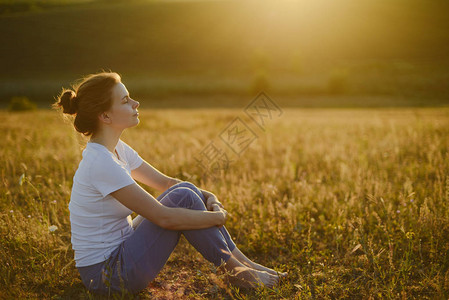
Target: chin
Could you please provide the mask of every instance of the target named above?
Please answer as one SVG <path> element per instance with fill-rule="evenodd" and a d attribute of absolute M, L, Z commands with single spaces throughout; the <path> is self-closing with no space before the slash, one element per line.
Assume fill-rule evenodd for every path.
<path fill-rule="evenodd" d="M 130 123 L 125 127 L 127 128 L 132 128 L 137 126 L 140 122 L 140 120 L 135 120 L 134 122 Z"/>

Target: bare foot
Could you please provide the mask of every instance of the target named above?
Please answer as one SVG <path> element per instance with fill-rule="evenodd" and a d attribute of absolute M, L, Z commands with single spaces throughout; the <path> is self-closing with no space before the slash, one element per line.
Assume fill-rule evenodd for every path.
<path fill-rule="evenodd" d="M 252 269 L 260 271 L 264 271 L 270 274 L 278 276 L 284 278 L 282 277 L 287 277 L 288 273 L 286 272 L 278 272 L 272 269 L 259 264 L 254 262 L 248 258 L 236 247 L 232 252 L 232 254 L 239 262 Z"/>
<path fill-rule="evenodd" d="M 265 286 L 271 288 L 275 286 L 279 281 L 279 276 L 270 274 L 264 271 L 260 271 L 245 267 L 239 267 L 234 270 L 229 277 L 230 282 L 235 285 L 246 288 L 255 288 L 258 286 Z"/>
<path fill-rule="evenodd" d="M 231 283 L 241 287 L 249 288 L 253 288 L 258 286 L 258 285 L 270 287 L 270 288 L 276 285 L 279 281 L 279 275 L 271 274 L 267 272 L 250 268 L 244 265 L 232 254 L 224 266 L 225 269 L 228 273 L 228 278 Z"/>

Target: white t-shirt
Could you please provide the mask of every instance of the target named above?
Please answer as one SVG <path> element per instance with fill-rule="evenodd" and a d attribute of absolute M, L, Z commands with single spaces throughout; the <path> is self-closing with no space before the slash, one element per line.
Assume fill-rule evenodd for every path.
<path fill-rule="evenodd" d="M 139 167 L 144 160 L 129 146 L 120 139 L 116 147 L 118 158 L 101 144 L 89 142 L 83 152 L 81 161 L 74 177 L 71 198 L 69 205 L 71 226 L 71 240 L 75 255 L 76 266 L 80 267 L 92 265 L 106 260 L 117 246 L 133 233 L 131 217 L 131 211 L 110 195 L 110 193 L 136 182 L 131 178 L 131 170 Z"/>

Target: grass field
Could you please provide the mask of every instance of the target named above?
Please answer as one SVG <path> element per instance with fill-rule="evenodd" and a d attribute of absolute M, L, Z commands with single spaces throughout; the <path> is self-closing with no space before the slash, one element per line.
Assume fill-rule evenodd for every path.
<path fill-rule="evenodd" d="M 241 249 L 256 261 L 289 273 L 290 277 L 273 290 L 261 289 L 249 292 L 225 286 L 221 275 L 183 240 L 156 280 L 140 296 L 145 299 L 189 298 L 216 298 L 257 299 L 266 297 L 290 299 L 327 298 L 354 298 L 377 299 L 386 298 L 447 299 L 449 295 L 449 108 L 435 109 L 285 109 L 281 116 L 266 119 L 265 131 L 244 115 L 243 109 L 145 110 L 141 111 L 141 125 L 125 133 L 123 139 L 132 146 L 149 162 L 166 174 L 186 179 L 216 193 L 230 213 L 227 227 Z M 56 112 L 39 111 L 31 113 L 0 113 L 0 126 L 3 137 L 0 142 L 1 173 L 0 194 L 0 298 L 13 299 L 25 298 L 78 299 L 94 298 L 83 287 L 75 268 L 71 249 L 68 205 L 73 175 L 80 159 L 83 142 Z M 229 150 L 220 135 L 237 116 L 253 130 L 255 138 L 249 147 L 238 155 Z M 195 159 L 212 142 L 233 160 L 228 168 L 205 174 Z"/>

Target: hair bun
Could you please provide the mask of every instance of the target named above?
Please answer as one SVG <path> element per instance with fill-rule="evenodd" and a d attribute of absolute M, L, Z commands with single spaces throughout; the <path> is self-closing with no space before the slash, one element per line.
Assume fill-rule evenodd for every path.
<path fill-rule="evenodd" d="M 64 90 L 62 96 L 61 94 L 60 99 L 58 105 L 62 107 L 63 109 L 63 113 L 70 114 L 76 114 L 78 109 L 77 100 L 75 92 L 72 90 Z"/>

